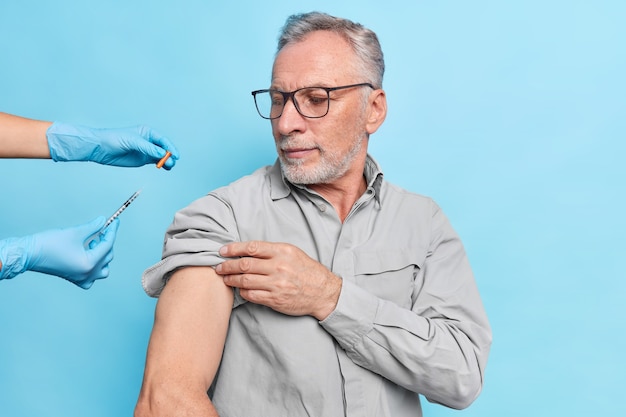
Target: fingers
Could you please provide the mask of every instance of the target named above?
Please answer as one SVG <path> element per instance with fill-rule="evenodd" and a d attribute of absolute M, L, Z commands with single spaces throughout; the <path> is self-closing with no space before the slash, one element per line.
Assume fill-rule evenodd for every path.
<path fill-rule="evenodd" d="M 241 289 L 250 290 L 271 291 L 277 289 L 272 280 L 267 280 L 267 276 L 263 275 L 245 274 L 234 274 L 230 275 L 222 275 L 223 281 L 227 286 Z"/>
<path fill-rule="evenodd" d="M 96 246 L 97 242 L 100 238 L 98 234 L 100 230 L 107 220 L 104 216 L 100 216 L 85 224 L 75 227 L 80 230 L 84 236 L 83 243 L 87 248 L 91 249 Z"/>
<path fill-rule="evenodd" d="M 227 261 L 217 266 L 215 270 L 222 277 L 225 284 L 231 287 L 250 290 L 259 290 L 268 291 L 275 290 L 277 285 L 279 285 L 275 278 L 270 278 L 270 271 L 264 263 L 248 258 L 236 260 Z"/>
<path fill-rule="evenodd" d="M 104 279 L 108 277 L 110 272 L 110 263 L 113 259 L 113 247 L 117 231 L 119 227 L 119 219 L 115 219 L 107 228 L 99 240 L 97 239 L 91 242 L 87 256 L 92 260 L 94 266 L 92 270 L 81 279 L 76 280 L 70 279 L 76 285 L 85 290 L 90 288 L 96 280 Z"/>
<path fill-rule="evenodd" d="M 81 288 L 86 290 L 90 288 L 96 280 L 104 279 L 109 276 L 110 269 L 109 265 L 113 258 L 113 251 L 109 250 L 106 254 L 93 268 L 88 274 L 81 274 L 73 276 L 68 276 L 66 279 Z"/>
<path fill-rule="evenodd" d="M 165 161 L 165 162 L 162 166 L 162 168 L 168 171 L 172 169 L 175 165 L 177 160 L 171 156 Z"/>
<path fill-rule="evenodd" d="M 271 293 L 267 291 L 263 290 L 251 290 L 247 289 L 239 288 L 239 293 L 242 298 L 253 303 L 267 305 L 270 303 L 268 301 L 271 297 Z"/>
<path fill-rule="evenodd" d="M 177 159 L 179 158 L 179 152 L 174 143 L 165 137 L 155 133 L 154 131 L 151 131 L 148 140 L 152 143 L 159 146 L 164 149 L 171 152 L 172 158 Z"/>
<path fill-rule="evenodd" d="M 106 242 L 110 243 L 111 248 L 112 247 L 114 242 L 115 241 L 117 232 L 119 228 L 120 222 L 119 218 L 115 218 L 111 223 L 105 230 L 102 237 L 101 242 L 103 241 Z"/>
<path fill-rule="evenodd" d="M 101 235 L 99 240 L 97 239 L 91 242 L 89 249 L 89 255 L 93 261 L 95 266 L 92 273 L 96 275 L 96 279 L 106 278 L 108 275 L 108 264 L 113 260 L 113 248 L 119 226 L 119 219 L 115 219 L 105 230 L 103 234 Z"/>
<path fill-rule="evenodd" d="M 77 227 L 82 228 L 84 228 L 86 235 L 85 237 L 88 237 L 95 233 L 99 231 L 101 227 L 105 224 L 106 220 L 107 219 L 103 216 L 98 216 L 98 217 L 83 225 Z"/>
<path fill-rule="evenodd" d="M 89 250 L 94 250 L 98 248 L 98 252 L 101 253 L 111 249 L 115 241 L 117 231 L 119 227 L 119 220 L 117 217 L 100 235 L 100 231 L 105 222 L 105 217 L 100 217 L 87 225 L 95 225 L 96 227 L 91 229 L 86 236 Z"/>
<path fill-rule="evenodd" d="M 221 248 L 219 253 L 223 256 L 237 259 L 229 259 L 216 266 L 215 271 L 222 276 L 226 285 L 242 289 L 253 290 L 272 290 L 275 285 L 274 280 L 269 280 L 268 277 L 274 271 L 275 267 L 270 258 L 273 251 L 270 244 L 266 242 L 255 241 L 232 243 Z"/>
<path fill-rule="evenodd" d="M 215 267 L 216 272 L 221 275 L 238 274 L 248 273 L 253 274 L 263 274 L 267 272 L 262 270 L 262 264 L 258 262 L 253 258 L 237 258 L 239 259 L 226 260 L 220 264 Z"/>
<path fill-rule="evenodd" d="M 226 257 L 243 257 L 268 258 L 272 256 L 277 252 L 276 246 L 280 244 L 260 241 L 248 241 L 246 242 L 235 242 L 222 246 L 219 251 L 220 255 Z"/>
<path fill-rule="evenodd" d="M 228 259 L 216 266 L 216 272 L 221 275 L 239 275 L 244 274 L 245 279 L 249 279 L 248 276 L 255 275 L 265 276 L 274 275 L 278 272 L 287 273 L 295 263 L 299 262 L 297 255 L 299 250 L 295 247 L 289 244 L 259 241 L 249 241 L 245 242 L 234 242 L 221 247 L 219 251 L 220 255 Z"/>
<path fill-rule="evenodd" d="M 79 287 L 86 290 L 91 288 L 96 280 L 104 279 L 109 276 L 109 263 L 107 262 L 104 266 L 99 269 L 96 273 L 92 273 L 88 278 L 82 281 L 77 281 L 69 280 Z"/>
<path fill-rule="evenodd" d="M 90 281 L 78 282 L 74 282 L 74 284 L 83 289 L 86 290 L 90 289 L 94 282 L 94 280 L 88 280 Z"/>
<path fill-rule="evenodd" d="M 156 155 L 152 155 L 159 160 L 165 156 L 166 151 L 170 151 L 171 155 L 162 167 L 168 170 L 172 169 L 179 157 L 179 152 L 175 145 L 167 138 L 161 135 L 151 128 L 144 126 L 139 126 L 140 135 L 150 143 L 157 146 L 155 150 Z"/>

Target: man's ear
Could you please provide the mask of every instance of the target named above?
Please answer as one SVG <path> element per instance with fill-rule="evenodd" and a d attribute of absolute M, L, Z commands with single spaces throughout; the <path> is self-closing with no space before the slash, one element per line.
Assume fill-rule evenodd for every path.
<path fill-rule="evenodd" d="M 387 110 L 386 94 L 383 89 L 378 89 L 370 93 L 368 104 L 368 113 L 366 121 L 366 131 L 370 134 L 374 133 L 380 126 L 386 118 Z"/>

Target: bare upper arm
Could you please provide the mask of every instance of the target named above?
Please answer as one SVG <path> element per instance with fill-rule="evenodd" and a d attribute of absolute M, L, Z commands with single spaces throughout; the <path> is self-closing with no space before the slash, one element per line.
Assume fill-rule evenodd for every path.
<path fill-rule="evenodd" d="M 214 377 L 220 362 L 233 301 L 233 293 L 231 288 L 227 287 L 211 267 L 187 267 L 174 273 L 163 290 L 157 303 L 154 324 L 149 344 L 140 401 L 147 401 L 153 404 L 166 402 L 171 406 L 180 401 L 189 404 L 195 400 L 186 397 L 195 396 L 201 401 L 208 400 L 206 392 Z"/>

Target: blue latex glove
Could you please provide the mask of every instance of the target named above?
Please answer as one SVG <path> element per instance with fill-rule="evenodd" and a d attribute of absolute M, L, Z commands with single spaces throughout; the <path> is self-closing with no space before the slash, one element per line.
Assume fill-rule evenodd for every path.
<path fill-rule="evenodd" d="M 95 280 L 106 278 L 109 274 L 109 264 L 113 258 L 113 246 L 119 225 L 119 219 L 115 219 L 98 239 L 92 242 L 88 249 L 84 245 L 86 240 L 99 231 L 106 221 L 105 217 L 101 216 L 86 224 L 68 228 L 51 230 L 24 237 L 7 239 L 0 241 L 0 259 L 2 266 L 0 273 L 0 279 L 4 278 L 9 279 L 28 270 L 57 276 L 65 279 L 84 289 L 90 288 Z"/>
<path fill-rule="evenodd" d="M 90 161 L 102 164 L 124 167 L 137 167 L 152 163 L 156 163 L 165 156 L 167 150 L 172 154 L 163 167 L 169 171 L 175 164 L 180 155 L 173 143 L 150 128 L 145 126 L 138 126 L 129 128 L 107 129 L 98 129 L 58 122 L 54 122 L 47 130 L 47 139 L 51 156 L 54 161 Z"/>

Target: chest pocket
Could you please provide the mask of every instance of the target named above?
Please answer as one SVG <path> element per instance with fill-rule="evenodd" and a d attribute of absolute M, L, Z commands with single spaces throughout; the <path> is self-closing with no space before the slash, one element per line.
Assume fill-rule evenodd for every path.
<path fill-rule="evenodd" d="M 421 286 L 421 283 L 415 283 L 420 268 L 423 263 L 423 257 L 407 250 L 396 249 L 392 251 L 379 250 L 375 251 L 354 251 L 354 260 L 355 281 L 357 285 L 380 298 L 391 301 L 404 308 L 410 308 L 412 304 L 412 296 L 416 286 Z"/>

